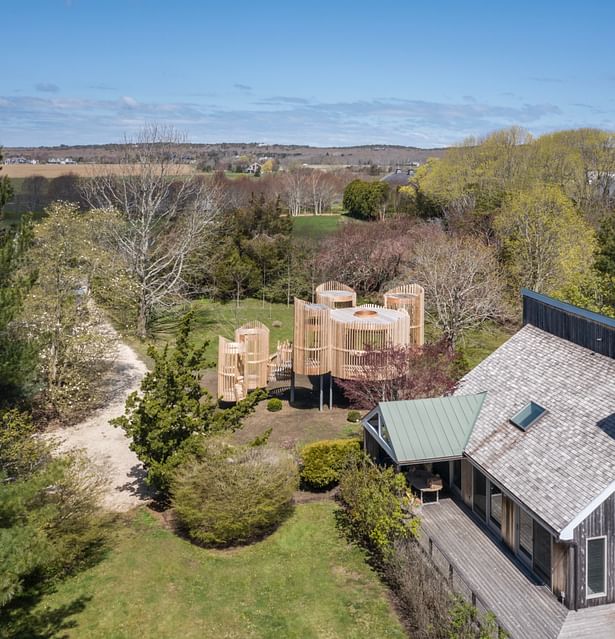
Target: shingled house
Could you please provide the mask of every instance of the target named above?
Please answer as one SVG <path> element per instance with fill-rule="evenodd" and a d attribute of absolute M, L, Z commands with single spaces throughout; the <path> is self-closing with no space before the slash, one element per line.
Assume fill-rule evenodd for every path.
<path fill-rule="evenodd" d="M 523 291 L 524 327 L 462 379 L 453 396 L 434 399 L 380 403 L 363 420 L 365 446 L 373 457 L 409 473 L 419 468 L 438 476 L 451 499 L 423 506 L 425 529 L 453 558 L 461 572 L 474 561 L 481 561 L 487 570 L 516 582 L 512 571 L 518 571 L 519 601 L 500 584 L 503 595 L 491 603 L 497 616 L 509 616 L 508 630 L 515 636 L 550 637 L 615 636 L 615 607 L 601 605 L 615 602 L 615 320 L 527 291 Z M 510 628 L 520 609 L 531 607 L 527 593 L 540 593 L 542 600 L 536 611 L 533 630 Z M 602 611 L 582 616 L 586 634 L 566 630 L 580 614 L 566 611 L 599 607 Z M 488 599 L 498 587 L 492 575 L 473 573 L 479 590 L 483 579 Z M 486 544 L 491 544 L 506 563 L 486 566 Z M 469 538 L 455 550 L 455 529 L 460 536 L 465 529 Z M 604 617 L 608 613 L 609 634 L 600 634 L 606 627 Z M 471 548 L 485 556 L 473 558 Z M 544 599 L 545 585 L 553 594 Z M 524 583 L 533 587 L 523 592 Z"/>

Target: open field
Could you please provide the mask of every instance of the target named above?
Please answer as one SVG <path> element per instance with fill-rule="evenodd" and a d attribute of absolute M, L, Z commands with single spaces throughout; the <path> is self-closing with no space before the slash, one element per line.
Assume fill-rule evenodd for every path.
<path fill-rule="evenodd" d="M 207 357 L 214 365 L 217 361 L 218 334 L 228 338 L 233 338 L 235 329 L 250 320 L 259 320 L 270 328 L 270 350 L 275 349 L 278 340 L 292 340 L 294 311 L 292 306 L 280 303 L 270 303 L 255 299 L 243 299 L 237 307 L 235 302 L 217 302 L 206 299 L 192 301 L 190 308 L 194 315 L 192 336 L 195 343 L 209 342 L 206 352 Z M 153 343 L 158 346 L 174 342 L 178 321 L 182 314 L 181 310 L 159 320 Z M 131 339 L 131 343 L 142 357 L 146 357 L 147 344 Z M 271 325 L 275 321 L 280 322 L 281 326 L 276 328 Z"/>
<path fill-rule="evenodd" d="M 125 166 L 121 164 L 95 164 L 91 163 L 83 164 L 69 164 L 65 165 L 47 164 L 5 164 L 2 168 L 2 173 L 10 178 L 24 178 L 34 176 L 42 176 L 46 178 L 54 178 L 70 174 L 85 177 L 101 173 L 120 174 L 125 170 Z M 191 164 L 184 164 L 182 165 L 177 165 L 177 174 L 191 174 L 195 172 L 195 165 Z"/>
<path fill-rule="evenodd" d="M 320 240 L 339 229 L 341 225 L 356 221 L 344 215 L 338 214 L 333 214 L 329 215 L 313 215 L 297 216 L 292 218 L 293 227 L 292 230 L 293 236 L 299 239 L 306 239 L 316 241 Z"/>
<path fill-rule="evenodd" d="M 119 527 L 108 556 L 99 564 L 59 585 L 55 593 L 43 599 L 37 611 L 53 620 L 55 611 L 66 610 L 61 623 L 55 623 L 56 632 L 43 636 L 82 639 L 182 638 L 257 639 L 299 638 L 356 639 L 372 636 L 381 639 L 402 639 L 405 635 L 388 601 L 386 589 L 365 562 L 361 551 L 341 538 L 335 526 L 333 502 L 299 504 L 292 517 L 273 535 L 263 541 L 244 548 L 225 551 L 203 550 L 176 536 L 148 511 L 140 509 L 129 523 Z"/>

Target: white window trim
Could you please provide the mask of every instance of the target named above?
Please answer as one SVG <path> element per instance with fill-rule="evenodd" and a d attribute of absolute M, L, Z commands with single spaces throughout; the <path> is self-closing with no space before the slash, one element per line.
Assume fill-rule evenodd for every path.
<path fill-rule="evenodd" d="M 589 600 L 604 597 L 607 595 L 607 565 L 608 567 L 607 557 L 608 551 L 607 536 L 605 535 L 591 537 L 586 539 L 585 568 L 585 573 L 586 599 Z M 604 542 L 604 589 L 602 592 L 598 593 L 589 594 L 588 581 L 588 546 L 590 541 L 598 540 L 603 538 Z"/>

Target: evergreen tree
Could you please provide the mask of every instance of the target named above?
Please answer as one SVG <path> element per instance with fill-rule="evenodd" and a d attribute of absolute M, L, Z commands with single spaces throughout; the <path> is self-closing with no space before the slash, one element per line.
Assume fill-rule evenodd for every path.
<path fill-rule="evenodd" d="M 125 415 L 112 420 L 112 424 L 123 428 L 132 441 L 131 447 L 145 466 L 147 472 L 146 483 L 159 493 L 162 498 L 166 497 L 174 471 L 198 443 L 198 436 L 239 428 L 243 415 L 248 414 L 263 396 L 262 392 L 252 393 L 231 409 L 219 410 L 210 393 L 200 386 L 200 373 L 207 364 L 205 358 L 206 342 L 196 347 L 190 343 L 192 317 L 190 313 L 182 319 L 174 349 L 170 350 L 168 344 L 160 351 L 151 346 L 147 354 L 154 360 L 153 370 L 145 375 L 141 385 L 141 394 L 134 392 L 127 398 Z"/>
<path fill-rule="evenodd" d="M 26 251 L 31 241 L 31 225 L 26 219 L 19 228 L 0 231 L 0 404 L 7 403 L 25 395 L 35 369 L 35 348 L 16 330 L 15 321 L 21 310 L 24 298 L 31 285 L 30 278 L 19 275 Z"/>
<path fill-rule="evenodd" d="M 13 198 L 14 194 L 14 189 L 7 175 L 3 175 L 5 176 L 0 176 L 0 217 L 2 216 L 2 212 L 5 205 Z M 2 149 L 0 146 L 0 172 L 2 169 Z"/>

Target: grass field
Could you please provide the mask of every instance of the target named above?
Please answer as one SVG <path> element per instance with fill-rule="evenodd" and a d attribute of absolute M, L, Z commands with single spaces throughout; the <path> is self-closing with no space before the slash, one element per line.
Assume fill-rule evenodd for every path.
<path fill-rule="evenodd" d="M 298 505 L 292 517 L 272 536 L 252 546 L 226 551 L 209 551 L 194 546 L 165 529 L 148 511 L 139 511 L 131 522 L 118 531 L 113 548 L 101 563 L 61 584 L 55 593 L 43 600 L 38 609 L 51 616 L 60 607 L 78 610 L 66 619 L 52 636 L 73 639 L 176 639 L 207 638 L 228 639 L 359 639 L 365 637 L 384 639 L 402 639 L 405 635 L 389 604 L 385 588 L 367 565 L 360 550 L 347 544 L 339 535 L 334 522 L 334 505 L 331 501 Z"/>
<path fill-rule="evenodd" d="M 10 178 L 24 178 L 34 176 L 42 176 L 48 178 L 55 178 L 60 176 L 72 174 L 80 176 L 90 176 L 100 173 L 115 174 L 119 174 L 125 170 L 125 165 L 119 164 L 105 164 L 86 163 L 82 164 L 69 164 L 65 165 L 47 164 L 4 164 L 2 168 L 2 173 Z M 177 174 L 191 174 L 195 172 L 195 165 L 187 164 L 177 165 Z"/>
<path fill-rule="evenodd" d="M 217 362 L 218 334 L 228 338 L 233 338 L 235 328 L 240 326 L 250 320 L 259 320 L 270 328 L 270 350 L 275 349 L 278 340 L 292 340 L 293 326 L 293 307 L 278 303 L 272 304 L 254 299 L 243 299 L 237 307 L 235 302 L 219 302 L 203 299 L 192 302 L 190 306 L 194 314 L 193 339 L 195 343 L 209 342 L 206 352 L 207 356 L 213 363 Z M 158 346 L 174 342 L 178 319 L 182 313 L 178 312 L 161 319 L 157 324 L 153 343 Z M 131 345 L 145 358 L 148 344 L 131 338 Z M 272 326 L 274 321 L 281 322 L 281 327 L 277 328 Z"/>
<path fill-rule="evenodd" d="M 332 215 L 312 215 L 300 216 L 292 218 L 293 226 L 293 236 L 297 238 L 306 239 L 317 241 L 336 231 L 341 225 L 347 223 L 350 219 L 343 215 L 336 214 Z"/>

